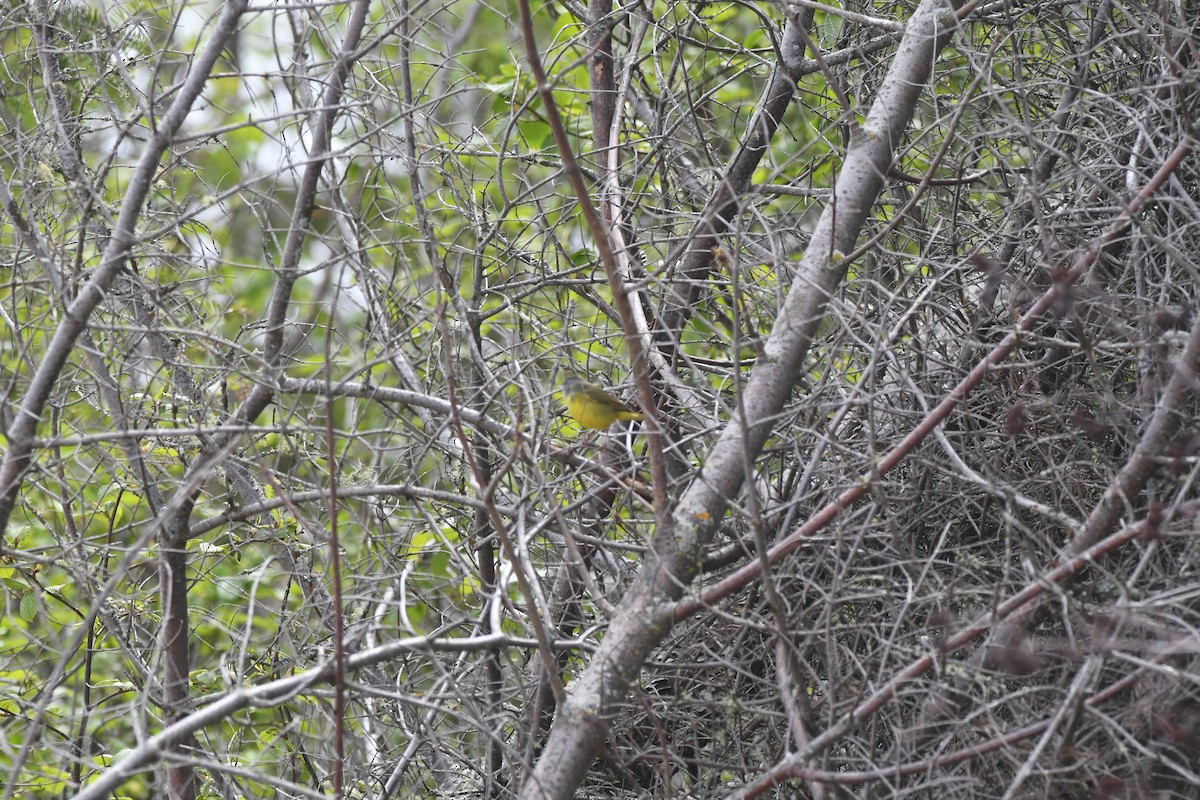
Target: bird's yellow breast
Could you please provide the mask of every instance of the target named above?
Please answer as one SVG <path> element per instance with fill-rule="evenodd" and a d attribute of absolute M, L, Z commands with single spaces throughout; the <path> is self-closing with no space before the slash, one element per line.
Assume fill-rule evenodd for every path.
<path fill-rule="evenodd" d="M 624 404 L 597 388 L 573 382 L 563 388 L 564 401 L 569 415 L 585 428 L 600 430 L 606 429 L 617 420 L 640 420 L 644 418 L 640 412 Z"/>

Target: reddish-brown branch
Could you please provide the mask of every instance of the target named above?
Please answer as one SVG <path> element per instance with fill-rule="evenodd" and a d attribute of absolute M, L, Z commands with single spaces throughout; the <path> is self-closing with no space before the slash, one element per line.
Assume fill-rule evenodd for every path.
<path fill-rule="evenodd" d="M 957 651 L 994 628 L 999 623 L 1025 612 L 1053 587 L 1061 586 L 1098 560 L 1133 540 L 1149 535 L 1170 520 L 1164 519 L 1144 519 L 1121 530 L 1028 584 L 1019 592 L 944 641 L 937 652 L 931 652 L 913 661 L 860 703 L 837 723 L 812 740 L 807 747 L 783 760 L 745 787 L 738 797 L 755 797 L 789 779 L 820 780 L 817 773 L 803 766 L 812 758 L 831 746 L 894 698 L 903 686 L 929 671 L 938 660 Z M 1013 741 L 1037 735 L 1047 723 L 1043 722 L 998 738 L 971 751 L 969 755 L 978 755 Z M 1193 516 L 1200 512 L 1200 501 L 1194 501 L 1180 507 L 1173 516 Z M 1095 706 L 1116 694 L 1114 689 L 1096 695 L 1088 702 Z M 907 774 L 888 771 L 887 776 Z"/>
<path fill-rule="evenodd" d="M 1107 232 L 1076 260 L 1076 264 L 1048 289 L 1023 316 L 1012 331 L 981 360 L 917 426 L 879 460 L 876 468 L 819 510 L 797 529 L 774 545 L 768 553 L 768 563 L 774 563 L 797 548 L 803 541 L 824 527 L 869 490 L 872 483 L 902 462 L 929 434 L 933 432 L 983 379 L 991 368 L 1004 361 L 1018 344 L 1023 333 L 1028 332 L 1042 315 L 1053 307 L 1060 294 L 1087 272 L 1103 250 L 1128 228 L 1139 209 L 1151 198 L 1183 160 L 1193 146 L 1191 140 L 1184 140 L 1168 156 L 1160 168 L 1110 226 Z M 696 596 L 683 599 L 675 607 L 674 618 L 678 621 L 711 605 L 750 584 L 760 574 L 761 562 L 753 561 L 722 579 Z"/>

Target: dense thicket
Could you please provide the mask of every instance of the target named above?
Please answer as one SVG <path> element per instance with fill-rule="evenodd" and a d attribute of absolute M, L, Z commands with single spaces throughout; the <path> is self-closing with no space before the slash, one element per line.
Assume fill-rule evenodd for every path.
<path fill-rule="evenodd" d="M 0 19 L 0 331 L 0 565 L 6 612 L 0 624 L 0 797 L 719 797 L 1192 797 L 1200 780 L 1200 574 L 1197 393 L 1200 273 L 1200 4 L 1079 2 L 612 4 L 365 3 L 253 5 L 240 1 L 103 6 L 41 1 L 11 4 Z M 562 414 L 558 385 L 579 373 L 643 408 L 647 421 L 588 432 Z"/>

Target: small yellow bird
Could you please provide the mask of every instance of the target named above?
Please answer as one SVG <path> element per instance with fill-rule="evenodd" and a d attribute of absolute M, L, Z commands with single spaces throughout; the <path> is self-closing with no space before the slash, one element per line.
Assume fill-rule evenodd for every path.
<path fill-rule="evenodd" d="M 563 398 L 569 415 L 582 426 L 589 429 L 600 430 L 607 429 L 614 421 L 641 421 L 644 415 L 635 408 L 617 399 L 599 387 L 572 375 L 564 381 L 562 387 Z"/>

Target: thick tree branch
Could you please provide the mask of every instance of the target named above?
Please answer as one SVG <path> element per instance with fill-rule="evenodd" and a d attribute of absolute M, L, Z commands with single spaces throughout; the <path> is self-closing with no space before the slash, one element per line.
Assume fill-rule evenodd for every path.
<path fill-rule="evenodd" d="M 832 293 L 848 267 L 842 255 L 850 250 L 879 193 L 932 66 L 949 33 L 939 20 L 952 17 L 948 3 L 928 0 L 913 15 L 890 70 L 837 179 L 834 201 L 827 207 L 817 225 L 795 281 L 746 388 L 743 419 L 732 420 L 714 446 L 698 479 L 686 491 L 666 524 L 659 524 L 652 538 L 653 554 L 624 600 L 593 662 L 572 687 L 533 773 L 520 792 L 524 799 L 571 797 L 603 743 L 612 717 L 647 657 L 671 627 L 673 601 L 681 595 L 700 567 L 705 547 L 745 477 L 743 463 L 754 460 L 800 374 L 801 365 Z"/>

